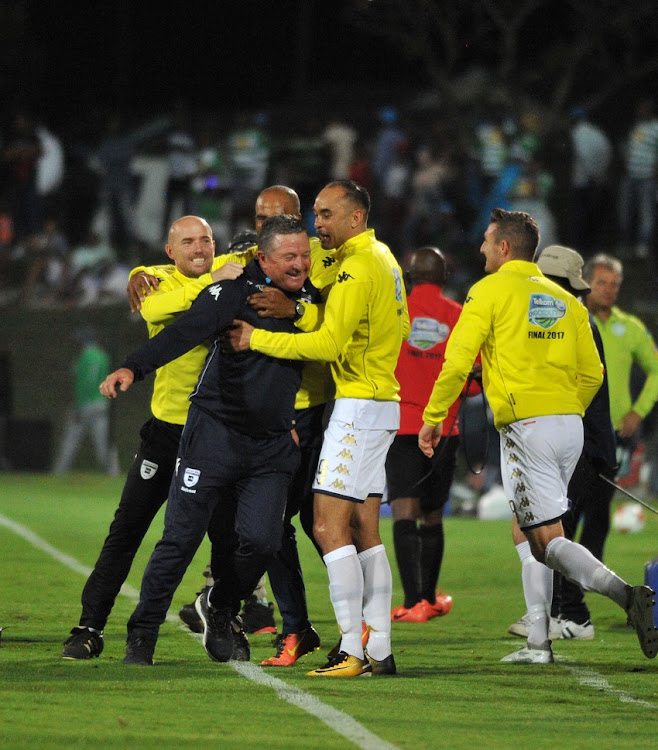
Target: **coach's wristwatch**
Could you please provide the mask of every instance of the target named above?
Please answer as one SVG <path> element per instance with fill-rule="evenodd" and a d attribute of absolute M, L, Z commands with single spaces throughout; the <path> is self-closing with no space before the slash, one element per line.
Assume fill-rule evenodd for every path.
<path fill-rule="evenodd" d="M 295 306 L 295 319 L 297 319 L 301 318 L 304 314 L 305 310 L 305 306 L 303 302 L 299 301 L 298 300 Z"/>

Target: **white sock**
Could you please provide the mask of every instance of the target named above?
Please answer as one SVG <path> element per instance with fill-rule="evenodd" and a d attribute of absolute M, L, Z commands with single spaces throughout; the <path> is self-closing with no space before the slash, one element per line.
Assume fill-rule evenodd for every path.
<path fill-rule="evenodd" d="M 329 581 L 329 592 L 336 619 L 341 635 L 341 650 L 363 660 L 364 656 L 361 638 L 362 633 L 363 605 L 363 576 L 355 545 L 346 545 L 330 552 L 322 557 L 326 565 Z"/>
<path fill-rule="evenodd" d="M 391 621 L 390 616 L 392 597 L 392 574 L 384 545 L 380 544 L 363 551 L 357 555 L 363 572 L 364 585 L 363 600 L 363 617 L 370 631 L 367 649 L 370 656 L 377 661 L 383 660 L 392 653 L 391 644 Z"/>
<path fill-rule="evenodd" d="M 545 552 L 546 564 L 551 568 L 561 573 L 569 580 L 579 586 L 585 591 L 594 591 L 611 599 L 626 611 L 629 585 L 597 559 L 582 545 L 572 542 L 563 537 L 558 537 L 553 539 L 547 544 Z"/>
<path fill-rule="evenodd" d="M 528 637 L 528 643 L 535 645 L 542 645 L 548 638 L 553 586 L 553 572 L 547 567 L 536 560 L 531 552 L 528 541 L 515 545 L 522 564 L 522 582 L 529 620 Z"/>

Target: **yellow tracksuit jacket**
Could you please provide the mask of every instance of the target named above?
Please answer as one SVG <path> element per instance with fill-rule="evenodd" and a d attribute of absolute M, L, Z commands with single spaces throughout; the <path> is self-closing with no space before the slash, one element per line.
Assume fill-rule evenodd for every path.
<path fill-rule="evenodd" d="M 496 272 L 480 280 L 470 289 L 459 320 L 454 329 L 446 350 L 444 367 L 435 384 L 423 417 L 425 424 L 436 425 L 442 422 L 450 406 L 458 396 L 478 352 L 482 351 L 483 383 L 497 428 L 524 418 L 555 414 L 583 414 L 603 381 L 603 368 L 593 338 L 587 311 L 575 297 L 544 276 L 536 264 L 514 259 L 506 263 Z"/>
<path fill-rule="evenodd" d="M 337 262 L 336 280 L 328 296 L 320 326 L 317 330 L 295 335 L 255 330 L 251 338 L 251 349 L 280 358 L 329 361 L 336 389 L 336 399 L 347 397 L 399 402 L 399 385 L 394 374 L 402 340 L 408 336 L 409 321 L 401 269 L 388 247 L 376 240 L 373 230 L 367 230 L 347 241 L 334 252 Z M 307 331 L 305 315 L 299 323 Z"/>

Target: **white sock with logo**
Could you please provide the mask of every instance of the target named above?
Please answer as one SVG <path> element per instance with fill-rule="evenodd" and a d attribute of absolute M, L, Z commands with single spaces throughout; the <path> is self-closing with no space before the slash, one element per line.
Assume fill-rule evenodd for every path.
<path fill-rule="evenodd" d="M 336 619 L 341 635 L 341 650 L 363 660 L 364 656 L 361 638 L 362 632 L 363 590 L 363 576 L 355 545 L 346 545 L 324 555 L 323 559 L 326 565 L 329 581 L 329 592 Z"/>
<path fill-rule="evenodd" d="M 515 546 L 522 565 L 522 583 L 529 621 L 528 630 L 528 644 L 541 645 L 548 639 L 549 631 L 550 613 L 553 589 L 553 572 L 546 566 L 536 560 L 531 552 L 529 542 L 525 541 Z"/>
<path fill-rule="evenodd" d="M 357 555 L 363 572 L 364 585 L 363 600 L 363 615 L 370 632 L 367 648 L 368 654 L 377 661 L 381 661 L 391 654 L 391 628 L 392 574 L 384 545 L 380 544 L 363 551 Z"/>

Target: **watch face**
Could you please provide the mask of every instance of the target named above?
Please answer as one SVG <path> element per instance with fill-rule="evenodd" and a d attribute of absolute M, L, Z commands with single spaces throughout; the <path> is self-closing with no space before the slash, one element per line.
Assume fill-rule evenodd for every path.
<path fill-rule="evenodd" d="M 305 309 L 303 303 L 299 302 L 296 304 L 295 311 L 296 309 L 296 314 L 301 317 L 304 313 Z"/>

